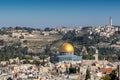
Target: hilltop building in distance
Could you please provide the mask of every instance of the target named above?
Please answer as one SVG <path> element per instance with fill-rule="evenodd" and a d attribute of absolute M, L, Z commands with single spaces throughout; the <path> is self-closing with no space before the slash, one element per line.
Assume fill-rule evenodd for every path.
<path fill-rule="evenodd" d="M 110 17 L 109 21 L 109 25 L 112 26 L 113 25 L 112 22 L 112 17 Z"/>

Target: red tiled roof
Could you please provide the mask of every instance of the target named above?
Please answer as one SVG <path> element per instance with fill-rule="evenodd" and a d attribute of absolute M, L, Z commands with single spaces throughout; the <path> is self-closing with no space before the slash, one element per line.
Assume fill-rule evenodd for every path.
<path fill-rule="evenodd" d="M 99 71 L 103 73 L 111 73 L 112 72 L 112 68 L 100 68 L 100 70 Z"/>

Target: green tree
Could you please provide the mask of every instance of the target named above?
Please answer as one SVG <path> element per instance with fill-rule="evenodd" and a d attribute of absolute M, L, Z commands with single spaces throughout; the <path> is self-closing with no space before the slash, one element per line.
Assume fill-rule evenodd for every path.
<path fill-rule="evenodd" d="M 24 62 L 23 60 L 23 64 L 29 64 L 30 62 L 27 58 Z"/>
<path fill-rule="evenodd" d="M 111 80 L 111 76 L 110 78 L 109 74 L 105 75 L 101 80 Z"/>
<path fill-rule="evenodd" d="M 91 59 L 89 60 L 94 59 L 94 56 L 90 54 L 84 54 L 83 57 L 83 59 Z"/>
<path fill-rule="evenodd" d="M 38 57 L 43 60 L 41 64 L 44 66 L 45 64 L 45 60 L 48 56 L 44 54 L 42 54 Z"/>
<path fill-rule="evenodd" d="M 3 46 L 5 42 L 3 41 L 5 40 L 0 40 L 0 45 Z"/>
<path fill-rule="evenodd" d="M 110 72 L 109 76 L 112 78 L 110 79 L 114 79 L 118 80 L 117 77 L 117 70 L 113 70 L 111 74 Z"/>
<path fill-rule="evenodd" d="M 87 68 L 86 72 L 86 76 L 85 80 L 87 80 L 91 78 L 91 75 L 89 70 Z"/>
<path fill-rule="evenodd" d="M 52 29 L 48 27 L 47 27 L 43 30 L 46 31 L 51 31 Z"/>
<path fill-rule="evenodd" d="M 38 66 L 39 66 L 40 62 L 41 61 L 34 60 L 33 63 L 34 64 Z"/>
<path fill-rule="evenodd" d="M 95 54 L 95 49 L 91 48 L 88 48 L 87 51 L 89 54 Z"/>

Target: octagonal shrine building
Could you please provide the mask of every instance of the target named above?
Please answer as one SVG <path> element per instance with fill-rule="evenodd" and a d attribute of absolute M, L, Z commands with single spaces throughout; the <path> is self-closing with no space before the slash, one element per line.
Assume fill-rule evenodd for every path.
<path fill-rule="evenodd" d="M 68 43 L 63 43 L 63 45 L 61 47 L 59 52 L 61 53 L 56 57 L 55 58 L 55 62 L 60 62 L 67 61 L 71 62 L 69 61 L 76 62 L 81 62 L 82 58 L 82 56 L 80 56 L 74 55 L 74 46 L 73 48 L 72 44 Z"/>

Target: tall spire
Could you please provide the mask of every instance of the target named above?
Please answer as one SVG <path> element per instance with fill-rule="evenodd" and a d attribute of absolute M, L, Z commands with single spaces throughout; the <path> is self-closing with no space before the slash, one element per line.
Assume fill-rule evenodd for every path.
<path fill-rule="evenodd" d="M 109 21 L 109 25 L 112 26 L 112 18 L 110 17 Z"/>

